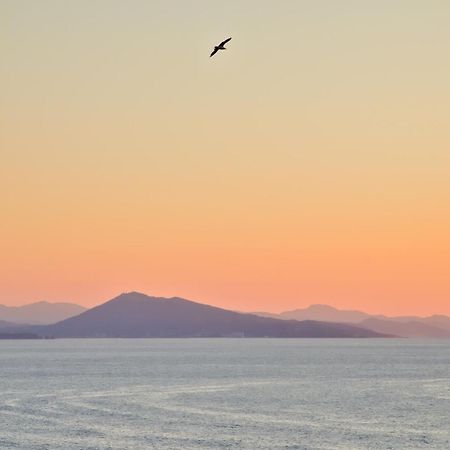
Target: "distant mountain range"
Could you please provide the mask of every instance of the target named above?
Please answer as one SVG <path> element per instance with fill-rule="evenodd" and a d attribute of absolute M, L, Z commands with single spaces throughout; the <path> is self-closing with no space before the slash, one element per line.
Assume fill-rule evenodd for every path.
<path fill-rule="evenodd" d="M 422 338 L 450 338 L 450 328 L 440 328 L 423 322 L 418 318 L 414 320 L 406 321 L 396 321 L 395 318 L 389 319 L 380 319 L 373 317 L 360 322 L 358 325 L 363 327 L 380 333 L 393 334 L 401 337 Z"/>
<path fill-rule="evenodd" d="M 326 305 L 319 304 L 315 304 L 303 309 L 299 309 L 283 312 L 279 314 L 263 313 L 255 313 L 265 316 L 269 316 L 273 318 L 278 318 L 292 320 L 317 320 L 329 322 L 356 323 L 360 322 L 367 318 L 372 317 L 368 314 L 360 311 L 342 310 Z"/>
<path fill-rule="evenodd" d="M 49 324 L 58 322 L 65 319 L 80 314 L 87 309 L 77 304 L 69 303 L 51 303 L 43 301 L 17 307 L 0 305 L 0 325 L 2 327 L 1 320 L 15 324 Z"/>
<path fill-rule="evenodd" d="M 326 322 L 354 324 L 380 333 L 393 335 L 401 337 L 432 338 L 450 338 L 450 317 L 442 315 L 435 315 L 427 317 L 406 316 L 390 317 L 382 315 L 371 315 L 364 312 L 352 310 L 342 310 L 326 305 L 316 304 L 303 309 L 298 309 L 277 314 L 260 312 L 256 314 L 266 317 L 277 318 L 287 320 L 314 320 Z"/>
<path fill-rule="evenodd" d="M 256 337 L 351 338 L 387 337 L 384 333 L 380 333 L 353 325 L 306 320 L 302 321 L 273 319 L 250 314 L 239 313 L 179 298 L 164 298 L 152 297 L 136 292 L 130 292 L 119 296 L 103 304 L 52 325 L 20 327 L 13 332 L 32 333 L 49 337 L 113 337 L 132 338 L 155 337 Z"/>
<path fill-rule="evenodd" d="M 307 308 L 288 311 L 279 314 L 265 313 L 243 313 L 231 311 L 179 298 L 168 298 L 152 297 L 136 292 L 123 294 L 94 308 L 88 310 L 76 304 L 40 302 L 20 307 L 7 307 L 0 304 L 0 332 L 7 336 L 14 333 L 18 336 L 29 334 L 48 337 L 306 337 L 385 337 L 390 336 L 424 338 L 450 338 L 450 317 L 442 315 L 423 317 L 408 316 L 390 317 L 351 310 L 342 310 L 326 305 L 312 305 Z"/>

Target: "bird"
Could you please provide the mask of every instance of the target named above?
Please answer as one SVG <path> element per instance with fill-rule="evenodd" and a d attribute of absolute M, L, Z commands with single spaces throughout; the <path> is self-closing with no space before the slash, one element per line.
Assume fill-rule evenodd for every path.
<path fill-rule="evenodd" d="M 226 47 L 225 49 L 224 45 L 229 42 L 232 38 L 230 37 L 222 42 L 218 45 L 214 47 L 214 49 L 210 55 L 210 57 L 211 57 L 216 54 L 219 50 L 226 50 Z"/>

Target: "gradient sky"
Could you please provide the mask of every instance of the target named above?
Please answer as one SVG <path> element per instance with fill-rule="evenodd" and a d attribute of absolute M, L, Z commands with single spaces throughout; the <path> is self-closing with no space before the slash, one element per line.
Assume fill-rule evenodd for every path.
<path fill-rule="evenodd" d="M 180 296 L 232 309 L 278 311 L 320 303 L 387 314 L 450 313 L 450 2 L 446 0 L 219 0 L 71 0 L 0 0 L 0 304 L 17 305 L 39 300 L 71 301 L 90 306 L 126 291 L 137 290 L 153 295 Z M 232 35 L 227 51 L 208 59 L 213 45 Z"/>

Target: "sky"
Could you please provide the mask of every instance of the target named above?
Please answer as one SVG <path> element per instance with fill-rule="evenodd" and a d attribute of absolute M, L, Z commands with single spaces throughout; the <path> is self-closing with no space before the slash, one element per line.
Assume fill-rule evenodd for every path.
<path fill-rule="evenodd" d="M 0 0 L 0 304 L 19 305 L 41 300 L 71 301 L 91 307 L 129 290 L 160 296 L 178 296 L 240 311 L 282 311 L 320 303 L 384 314 L 450 314 L 450 3 L 446 0 L 219 0 L 70 0 Z M 227 50 L 209 58 L 213 46 L 231 35 Z"/>

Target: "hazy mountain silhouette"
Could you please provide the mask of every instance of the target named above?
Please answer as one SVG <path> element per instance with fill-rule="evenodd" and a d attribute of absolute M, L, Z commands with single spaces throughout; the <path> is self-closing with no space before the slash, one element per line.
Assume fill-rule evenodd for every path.
<path fill-rule="evenodd" d="M 430 325 L 434 326 L 448 330 L 450 330 L 450 318 L 449 316 L 441 315 L 431 315 L 433 316 L 426 317 L 421 319 L 421 321 Z"/>
<path fill-rule="evenodd" d="M 365 319 L 371 317 L 369 314 L 363 312 L 350 310 L 341 310 L 327 305 L 319 304 L 315 304 L 303 309 L 298 309 L 284 312 L 279 314 L 280 318 L 298 320 L 315 320 L 329 322 L 356 323 L 360 322 Z"/>
<path fill-rule="evenodd" d="M 17 324 L 52 324 L 73 316 L 77 315 L 86 310 L 87 309 L 77 304 L 67 303 L 51 303 L 43 301 L 17 307 L 0 305 L 0 320 L 11 322 Z"/>
<path fill-rule="evenodd" d="M 441 328 L 450 331 L 450 317 L 443 315 L 431 315 L 433 316 L 424 317 L 408 316 L 380 317 L 382 318 L 398 322 L 407 323 L 407 322 L 416 321 L 435 327 Z"/>
<path fill-rule="evenodd" d="M 2 320 L 0 320 L 0 329 L 4 328 L 8 328 L 17 327 L 17 324 L 15 323 L 9 322 Z"/>
<path fill-rule="evenodd" d="M 394 334 L 401 337 L 422 338 L 450 338 L 450 331 L 415 320 L 405 321 L 406 322 L 398 321 L 393 319 L 389 320 L 372 317 L 360 322 L 360 326 L 382 333 L 389 334 Z"/>
<path fill-rule="evenodd" d="M 435 315 L 427 317 L 405 316 L 388 317 L 383 315 L 371 315 L 365 312 L 350 310 L 342 310 L 326 305 L 312 305 L 307 308 L 283 312 L 279 314 L 263 313 L 255 313 L 265 317 L 270 317 L 293 320 L 316 320 L 325 322 L 329 322 L 353 324 L 382 333 L 405 337 L 443 338 L 450 337 L 450 317 L 443 315 Z"/>
<path fill-rule="evenodd" d="M 288 321 L 262 317 L 250 314 L 244 314 L 190 301 L 180 298 L 162 298 L 152 297 L 136 292 L 130 292 L 119 296 L 103 304 L 56 324 L 39 327 L 32 327 L 28 330 L 43 335 L 58 337 L 217 337 L 243 336 L 256 337 L 383 337 L 382 334 L 356 326 L 312 321 Z"/>

